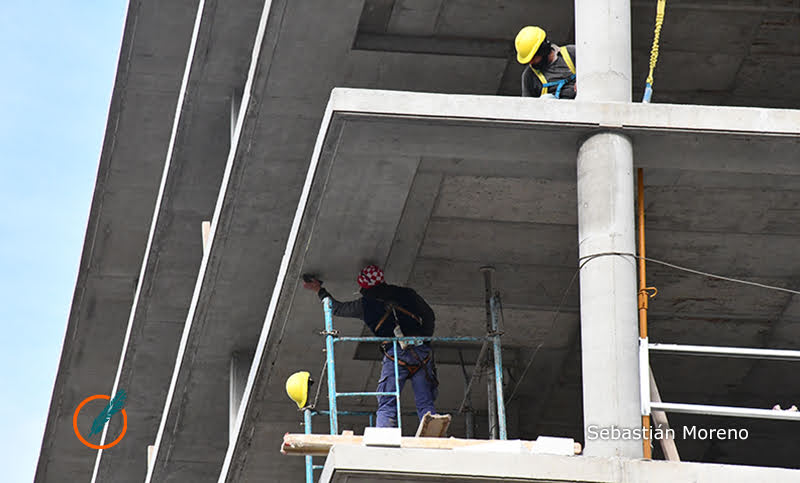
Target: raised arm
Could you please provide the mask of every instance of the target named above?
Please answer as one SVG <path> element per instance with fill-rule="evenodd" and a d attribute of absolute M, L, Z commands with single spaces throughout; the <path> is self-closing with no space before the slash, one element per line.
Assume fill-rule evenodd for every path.
<path fill-rule="evenodd" d="M 305 289 L 315 291 L 321 300 L 327 297 L 331 298 L 333 314 L 336 316 L 363 319 L 364 310 L 361 299 L 343 302 L 337 300 L 324 288 L 321 287 L 322 283 L 318 279 L 313 279 L 309 281 L 304 281 L 303 286 Z"/>

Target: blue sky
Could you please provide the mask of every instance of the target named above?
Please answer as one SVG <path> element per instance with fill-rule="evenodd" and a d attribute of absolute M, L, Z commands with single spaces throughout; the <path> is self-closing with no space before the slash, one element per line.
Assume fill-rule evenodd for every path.
<path fill-rule="evenodd" d="M 0 465 L 3 482 L 28 482 L 33 480 L 77 275 L 115 73 L 128 0 L 79 1 L 31 0 L 3 0 L 0 4 L 0 164 L 0 290 L 0 440 Z"/>

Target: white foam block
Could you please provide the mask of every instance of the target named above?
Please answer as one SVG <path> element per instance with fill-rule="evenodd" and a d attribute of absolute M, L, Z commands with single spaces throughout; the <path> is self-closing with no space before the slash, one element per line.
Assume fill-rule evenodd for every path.
<path fill-rule="evenodd" d="M 388 428 L 366 427 L 364 433 L 363 442 L 365 446 L 378 446 L 401 447 L 401 430 L 398 428 Z"/>
<path fill-rule="evenodd" d="M 569 456 L 574 455 L 574 440 L 570 438 L 539 436 L 536 441 L 531 452 L 535 454 L 544 454 L 565 455 Z"/>

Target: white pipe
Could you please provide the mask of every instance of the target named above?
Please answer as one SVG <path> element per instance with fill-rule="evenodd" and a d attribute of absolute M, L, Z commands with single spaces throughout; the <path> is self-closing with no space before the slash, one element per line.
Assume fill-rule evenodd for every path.
<path fill-rule="evenodd" d="M 649 350 L 674 354 L 740 358 L 750 358 L 768 360 L 800 361 L 800 351 L 796 350 L 765 349 L 753 348 L 688 345 L 649 343 Z"/>
<path fill-rule="evenodd" d="M 800 412 L 779 410 L 723 406 L 674 403 L 652 402 L 650 407 L 654 410 L 661 410 L 672 413 L 737 417 L 764 419 L 796 421 L 800 421 Z"/>

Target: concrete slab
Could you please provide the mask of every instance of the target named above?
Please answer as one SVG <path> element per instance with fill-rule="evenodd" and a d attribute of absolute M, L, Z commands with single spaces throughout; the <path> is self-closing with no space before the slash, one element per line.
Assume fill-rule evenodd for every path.
<path fill-rule="evenodd" d="M 800 111 L 639 105 L 610 103 L 562 103 L 469 96 L 457 96 L 337 89 L 331 98 L 256 353 L 256 362 L 243 398 L 246 408 L 237 426 L 238 440 L 228 451 L 221 481 L 281 475 L 286 478 L 300 466 L 271 457 L 249 458 L 248 454 L 270 454 L 271 443 L 296 417 L 282 392 L 283 379 L 295 370 L 317 368 L 322 354 L 308 351 L 309 338 L 322 324 L 318 303 L 310 293 L 298 292 L 300 272 L 317 272 L 332 292 L 346 298 L 353 288 L 352 278 L 366 259 L 383 263 L 388 260 L 401 225 L 403 208 L 410 203 L 414 173 L 435 173 L 436 163 L 416 164 L 413 159 L 484 159 L 483 174 L 491 179 L 470 179 L 478 165 L 465 162 L 466 173 L 458 173 L 459 162 L 445 162 L 436 203 L 431 211 L 421 210 L 415 224 L 425 229 L 417 259 L 394 263 L 393 269 L 419 283 L 435 271 L 449 275 L 458 264 L 496 263 L 515 268 L 498 287 L 510 300 L 509 311 L 536 308 L 556 313 L 571 270 L 577 267 L 574 216 L 554 201 L 526 211 L 534 218 L 527 221 L 518 213 L 516 221 L 494 220 L 495 213 L 512 213 L 518 199 L 524 208 L 529 187 L 545 186 L 552 169 L 537 172 L 537 167 L 572 165 L 578 139 L 597 130 L 616 130 L 633 138 L 637 164 L 667 180 L 665 168 L 697 181 L 723 172 L 730 184 L 739 177 L 773 175 L 798 176 L 793 161 L 800 155 Z M 767 248 L 752 252 L 753 234 L 740 241 L 729 232 L 703 233 L 718 245 L 691 262 L 721 269 L 732 264 L 722 247 L 725 239 L 740 258 L 750 256 L 755 262 L 742 265 L 748 277 L 769 277 L 784 283 L 788 274 L 769 262 L 755 263 Z M 546 316 L 539 322 L 529 319 L 527 325 L 510 324 L 505 335 L 511 340 L 523 340 L 538 332 L 553 346 L 547 348 L 548 362 L 560 366 L 570 348 L 570 331 L 553 332 L 555 320 Z M 704 289 L 717 307 L 683 307 L 710 317 L 720 304 L 743 304 L 729 307 L 732 314 L 750 302 L 748 316 L 762 324 L 775 314 L 781 304 L 759 306 L 758 296 L 707 285 Z M 421 294 L 440 306 L 451 299 L 468 304 L 470 289 L 476 292 L 472 307 L 480 307 L 480 279 L 477 269 L 471 286 L 465 271 L 457 283 L 414 284 Z M 337 349 L 337 365 L 347 377 L 348 387 L 371 387 L 371 366 L 357 364 Z M 439 336 L 483 326 L 481 310 L 461 310 L 441 316 L 444 322 L 452 315 L 460 324 L 443 323 Z M 726 327 L 718 329 L 733 343 L 759 344 L 750 325 L 744 331 Z M 663 231 L 653 230 L 650 240 L 657 247 L 672 237 L 671 226 L 688 222 L 683 218 L 663 224 Z M 691 235 L 663 250 L 662 258 L 673 259 L 690 247 Z M 731 379 L 719 379 L 720 385 L 737 384 L 749 366 L 726 367 Z M 453 186 L 467 181 L 478 194 L 455 201 Z M 538 156 L 526 172 L 518 167 L 531 157 L 531 146 L 549 148 L 546 159 Z M 752 198 L 730 192 L 725 210 L 737 210 Z M 444 390 L 440 403 L 447 408 L 461 400 L 457 387 Z M 782 237 L 766 230 L 755 235 L 773 249 L 782 244 Z M 580 404 L 555 393 L 552 400 L 569 415 Z M 557 376 L 531 375 L 525 386 L 557 384 Z M 700 398 L 708 384 L 701 380 L 686 385 L 686 391 Z M 678 305 L 680 296 L 666 287 L 659 303 Z M 359 332 L 358 323 L 342 321 L 342 330 Z M 507 194 L 496 187 L 519 186 L 520 191 Z M 512 166 L 512 179 L 504 185 L 506 166 Z M 458 375 L 442 379 L 458 387 Z M 680 310 L 663 309 L 672 318 L 680 314 Z M 558 319 L 566 328 L 578 325 L 574 322 Z M 682 334 L 691 337 L 694 327 L 686 327 Z M 761 153 L 754 164 L 749 153 Z M 354 183 L 352 173 L 359 173 L 359 183 Z M 523 265 L 532 258 L 536 265 Z M 519 421 L 528 428 L 532 421 Z"/>
<path fill-rule="evenodd" d="M 72 413 L 82 400 L 94 394 L 108 394 L 114 379 L 144 253 L 175 112 L 176 102 L 192 32 L 197 0 L 182 0 L 165 4 L 135 0 L 130 0 L 96 183 L 76 285 L 35 477 L 35 482 L 89 481 L 96 455 L 75 437 L 72 426 Z"/>
<path fill-rule="evenodd" d="M 232 9 L 219 9 L 216 1 L 204 1 L 200 5 L 179 99 L 178 117 L 173 127 L 170 148 L 167 153 L 155 215 L 134 302 L 128 322 L 128 335 L 122 347 L 122 355 L 111 393 L 121 388 L 128 392 L 129 427 L 124 440 L 112 450 L 98 452 L 93 481 L 143 481 L 148 470 L 140 458 L 143 449 L 155 441 L 178 347 L 191 300 L 192 290 L 203 255 L 199 224 L 211 217 L 224 170 L 224 160 L 230 148 L 231 106 L 234 94 L 244 82 L 249 58 L 249 49 L 255 35 L 257 20 L 244 12 L 257 12 L 261 5 L 259 1 L 242 1 Z M 107 437 L 118 434 L 119 428 L 111 424 Z"/>
<path fill-rule="evenodd" d="M 733 482 L 771 481 L 785 483 L 798 481 L 800 471 L 796 470 L 713 464 L 683 463 L 580 456 L 562 456 L 443 450 L 428 450 L 335 446 L 330 452 L 319 480 L 323 483 L 385 481 L 412 483 L 418 482 L 471 481 L 479 482 L 508 481 L 620 483 L 632 481 L 644 481 L 656 483 L 688 482 L 705 483 L 725 481 Z"/>

